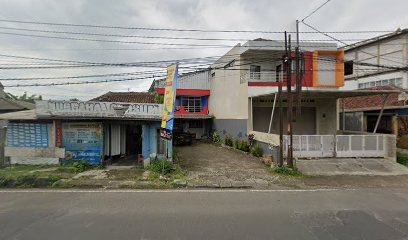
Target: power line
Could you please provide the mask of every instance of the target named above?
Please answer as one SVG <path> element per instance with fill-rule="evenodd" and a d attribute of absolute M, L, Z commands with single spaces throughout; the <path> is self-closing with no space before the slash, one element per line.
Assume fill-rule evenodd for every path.
<path fill-rule="evenodd" d="M 21 31 L 38 32 L 44 33 L 63 34 L 79 35 L 96 36 L 111 37 L 134 38 L 154 39 L 177 40 L 187 40 L 210 41 L 249 41 L 254 39 L 242 38 L 207 38 L 185 37 L 181 37 L 159 36 L 135 35 L 112 34 L 100 33 L 82 32 L 66 31 L 46 30 L 32 29 L 24 28 L 4 27 L 0 26 L 0 29 L 15 30 Z M 323 40 L 317 39 L 307 39 L 299 41 L 303 42 L 317 42 Z M 367 39 L 343 39 L 343 41 L 359 41 Z M 267 40 L 278 41 L 280 40 L 274 39 L 269 39 Z M 330 40 L 333 41 L 335 40 Z"/>
<path fill-rule="evenodd" d="M 38 21 L 28 21 L 18 20 L 4 19 L 0 19 L 0 22 L 17 23 L 23 24 L 42 25 L 60 26 L 69 27 L 78 27 L 99 28 L 112 29 L 135 30 L 160 31 L 165 31 L 188 32 L 196 32 L 219 33 L 265 33 L 278 34 L 282 34 L 285 32 L 283 31 L 255 30 L 217 30 L 195 29 L 168 28 L 137 27 L 114 26 L 104 25 L 81 24 L 65 23 L 44 22 Z M 359 31 L 334 31 L 329 33 L 375 33 L 394 32 L 391 30 L 363 30 Z M 300 32 L 303 33 L 315 33 L 313 32 Z M 287 32 L 290 33 L 295 33 L 293 32 Z"/>
<path fill-rule="evenodd" d="M 322 4 L 318 7 L 305 17 L 300 21 L 304 22 L 303 21 L 311 16 L 325 5 L 331 1 L 332 0 L 328 0 Z"/>
<path fill-rule="evenodd" d="M 191 29 L 169 28 L 162 28 L 140 27 L 130 27 L 118 26 L 98 25 L 84 24 L 62 23 L 45 22 L 33 21 L 11 20 L 5 19 L 0 19 L 0 22 L 4 22 L 19 23 L 25 24 L 46 25 L 58 26 L 73 27 L 77 27 L 100 28 L 112 29 L 135 30 L 158 31 L 165 31 L 188 32 L 200 32 L 223 33 L 283 33 L 283 31 L 276 31 L 254 30 L 215 30 L 195 29 Z"/>
<path fill-rule="evenodd" d="M 302 22 L 302 23 L 319 33 L 323 34 L 323 35 L 339 42 L 343 44 L 344 46 L 342 47 L 346 47 L 350 45 L 351 44 L 345 43 L 345 42 L 334 37 L 326 33 L 321 31 L 314 27 L 309 24 L 308 24 L 303 21 Z M 393 61 L 395 60 L 390 60 L 383 56 L 382 58 L 386 59 L 392 62 L 399 63 L 397 64 L 402 64 L 401 62 Z M 371 53 L 370 53 L 360 50 L 362 52 L 372 56 L 377 57 L 377 56 Z M 355 63 L 357 62 L 356 60 Z"/>
<path fill-rule="evenodd" d="M 116 43 L 131 44 L 152 45 L 176 46 L 182 46 L 203 47 L 217 47 L 221 48 L 232 47 L 234 46 L 228 45 L 219 45 L 203 44 L 199 44 L 177 43 L 165 43 L 151 42 L 131 41 L 113 40 L 101 39 L 83 38 L 69 37 L 53 36 L 47 35 L 25 34 L 21 33 L 5 32 L 0 32 L 0 34 L 5 35 L 11 35 L 29 37 L 41 38 L 58 39 L 66 40 L 83 41 L 99 42 Z"/>
<path fill-rule="evenodd" d="M 16 30 L 34 32 L 48 33 L 61 34 L 83 35 L 94 36 L 115 37 L 130 38 L 142 38 L 151 39 L 184 40 L 190 40 L 211 41 L 247 41 L 252 39 L 234 38 L 206 38 L 184 37 L 179 37 L 157 36 L 135 35 L 110 34 L 102 33 L 79 32 L 67 31 L 43 30 L 23 28 L 5 27 L 0 26 L 0 29 Z"/>

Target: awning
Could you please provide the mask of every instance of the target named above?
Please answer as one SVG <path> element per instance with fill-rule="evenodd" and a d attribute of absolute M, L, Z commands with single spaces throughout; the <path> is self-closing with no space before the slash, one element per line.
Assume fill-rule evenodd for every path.
<path fill-rule="evenodd" d="M 404 91 L 396 90 L 349 90 L 329 89 L 303 89 L 301 94 L 302 98 L 327 99 L 334 99 L 352 97 L 364 96 L 388 94 L 397 93 L 401 93 Z M 259 97 L 271 97 L 278 92 L 263 94 L 255 96 L 249 96 L 254 98 Z M 285 88 L 282 92 L 282 97 L 287 99 L 288 94 Z M 294 97 L 296 95 L 295 91 L 291 91 Z"/>
<path fill-rule="evenodd" d="M 208 115 L 198 114 L 176 114 L 175 117 L 177 119 L 208 119 L 212 118 L 212 117 Z"/>

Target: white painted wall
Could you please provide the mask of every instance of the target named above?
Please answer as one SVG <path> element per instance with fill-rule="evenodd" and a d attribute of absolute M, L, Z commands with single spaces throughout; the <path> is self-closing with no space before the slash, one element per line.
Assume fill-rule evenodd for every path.
<path fill-rule="evenodd" d="M 402 67 L 408 65 L 408 34 L 403 34 L 394 38 L 382 40 L 366 46 L 362 46 L 345 52 L 345 61 L 352 60 L 356 62 L 368 63 L 373 64 L 391 66 Z M 363 83 L 384 80 L 395 78 L 402 78 L 402 88 L 408 89 L 408 76 L 407 72 L 401 71 L 392 73 L 382 74 L 384 71 L 388 71 L 391 69 L 383 68 L 377 68 L 374 66 L 362 66 L 354 63 L 353 75 L 345 76 L 346 80 L 349 80 L 344 84 L 350 89 L 357 89 L 359 83 Z M 365 75 L 377 73 L 377 75 L 368 77 Z"/>
<path fill-rule="evenodd" d="M 248 88 L 247 83 L 240 83 L 240 70 L 233 70 L 217 69 L 212 71 L 211 82 L 211 95 L 209 99 L 209 114 L 213 114 L 216 119 L 248 119 Z M 240 58 L 239 56 L 240 52 L 240 47 L 236 46 L 225 55 L 218 60 L 211 68 L 221 68 L 235 58 L 235 66 L 228 69 L 240 69 Z"/>

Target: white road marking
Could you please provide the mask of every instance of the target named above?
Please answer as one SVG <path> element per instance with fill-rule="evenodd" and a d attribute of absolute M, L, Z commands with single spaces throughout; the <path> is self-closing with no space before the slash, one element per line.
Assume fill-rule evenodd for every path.
<path fill-rule="evenodd" d="M 43 189 L 35 189 L 29 190 L 0 190 L 0 193 L 213 193 L 236 192 L 266 192 L 264 193 L 273 192 L 318 192 L 341 191 L 352 191 L 357 189 L 263 189 L 265 190 L 259 189 L 181 189 L 165 190 L 167 189 L 161 190 L 147 190 L 141 189 L 143 190 L 131 189 L 127 190 L 121 189 L 117 190 L 113 189 L 101 190 L 90 190 L 72 189 L 68 190 L 60 189 L 55 190 Z"/>

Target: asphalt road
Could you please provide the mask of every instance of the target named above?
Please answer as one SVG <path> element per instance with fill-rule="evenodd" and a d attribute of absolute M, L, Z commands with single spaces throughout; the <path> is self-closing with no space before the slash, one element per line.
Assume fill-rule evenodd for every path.
<path fill-rule="evenodd" d="M 408 189 L 380 190 L 373 190 L 344 190 L 278 191 L 189 191 L 77 192 L 73 191 L 65 192 L 10 192 L 0 191 L 0 239 L 99 239 L 225 239 L 349 239 L 385 239 L 389 240 L 400 239 L 408 239 Z"/>

